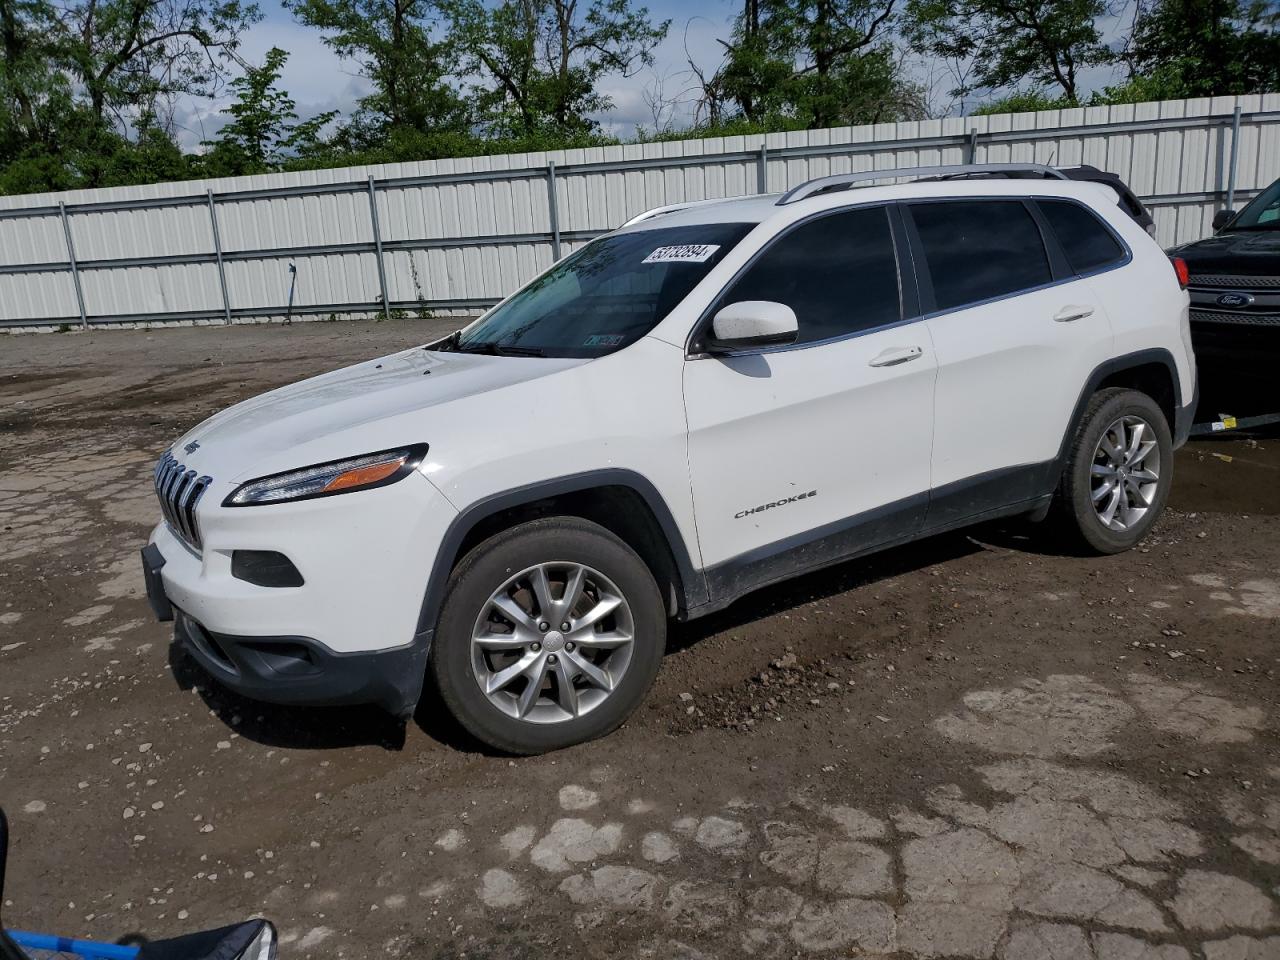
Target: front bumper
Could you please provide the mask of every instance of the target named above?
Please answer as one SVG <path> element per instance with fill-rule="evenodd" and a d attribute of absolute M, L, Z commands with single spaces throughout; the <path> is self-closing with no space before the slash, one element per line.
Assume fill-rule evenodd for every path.
<path fill-rule="evenodd" d="M 374 704 L 405 720 L 412 715 L 420 697 L 424 681 L 429 640 L 426 636 L 398 649 L 366 653 L 337 654 L 316 641 L 305 637 L 244 637 L 213 633 L 179 610 L 175 610 L 175 641 L 223 686 L 252 699 L 291 705 L 329 705 Z"/>
<path fill-rule="evenodd" d="M 148 600 L 159 620 L 175 622 L 174 641 L 225 687 L 250 698 L 274 703 L 318 705 L 375 704 L 404 719 L 412 714 L 422 691 L 431 636 L 420 635 L 411 643 L 401 648 L 371 652 L 338 654 L 309 637 L 236 636 L 211 632 L 197 621 L 170 603 L 160 573 L 166 562 L 154 543 L 141 551 Z"/>
<path fill-rule="evenodd" d="M 430 634 L 418 632 L 424 593 L 437 548 L 456 512 L 426 478 L 415 474 L 387 487 L 342 496 L 260 507 L 226 508 L 211 503 L 199 505 L 203 547 L 198 553 L 178 538 L 165 522 L 156 527 L 142 557 L 149 600 L 158 620 L 175 620 L 175 638 L 220 684 L 255 699 L 292 704 L 375 703 L 400 716 L 411 714 L 421 692 Z M 291 560 L 303 577 L 300 586 L 264 586 L 235 577 L 233 559 L 236 550 L 279 551 Z"/>
<path fill-rule="evenodd" d="M 1266 323 L 1252 322 L 1246 314 L 1233 315 L 1218 313 L 1211 314 L 1193 309 L 1190 316 L 1190 325 L 1192 340 L 1197 357 L 1210 362 L 1224 362 L 1249 368 L 1255 367 L 1273 373 L 1280 356 L 1280 316 Z"/>

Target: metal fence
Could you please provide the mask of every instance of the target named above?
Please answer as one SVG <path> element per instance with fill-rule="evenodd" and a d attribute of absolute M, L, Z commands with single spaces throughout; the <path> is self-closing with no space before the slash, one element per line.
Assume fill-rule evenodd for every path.
<path fill-rule="evenodd" d="M 785 190 L 809 178 L 843 172 L 966 162 L 1089 163 L 1120 174 L 1151 208 L 1165 246 L 1207 235 L 1214 209 L 1244 202 L 1280 174 L 1280 93 L 874 125 L 751 137 L 736 137 L 353 168 L 0 199 L 0 327 L 145 323 L 159 321 L 224 322 L 299 315 L 391 315 L 399 311 L 472 312 L 490 305 L 562 255 L 648 208 L 682 201 Z"/>

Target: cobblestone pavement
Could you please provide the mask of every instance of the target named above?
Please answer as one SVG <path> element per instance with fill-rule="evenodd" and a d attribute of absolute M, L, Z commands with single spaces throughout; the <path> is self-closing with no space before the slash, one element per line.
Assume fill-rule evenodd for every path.
<path fill-rule="evenodd" d="M 156 513 L 148 483 L 154 457 L 181 429 L 232 401 L 331 367 L 426 340 L 448 323 L 397 322 L 0 337 L 0 795 L 16 834 L 4 916 L 13 925 L 105 939 L 138 930 L 160 936 L 264 913 L 281 926 L 284 957 L 585 957 L 720 958 L 864 957 L 1035 960 L 1273 960 L 1280 957 L 1280 766 L 1276 674 L 1280 661 L 1280 439 L 1218 439 L 1180 452 L 1171 508 L 1139 552 L 1107 559 L 1061 556 L 1034 530 L 1013 524 L 950 535 L 767 590 L 706 621 L 676 627 L 651 701 L 615 736 L 551 756 L 518 760 L 482 753 L 428 702 L 407 729 L 372 710 L 304 710 L 264 706 L 226 694 L 168 646 L 168 629 L 150 620 L 136 556 Z"/>

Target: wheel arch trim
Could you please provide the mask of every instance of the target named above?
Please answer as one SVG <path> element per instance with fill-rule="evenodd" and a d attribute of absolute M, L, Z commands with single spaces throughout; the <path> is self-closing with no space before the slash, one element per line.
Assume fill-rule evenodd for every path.
<path fill-rule="evenodd" d="M 675 586 L 681 611 L 704 605 L 708 599 L 704 573 L 695 566 L 686 542 L 665 499 L 651 481 L 637 472 L 617 467 L 584 472 L 532 483 L 489 495 L 460 511 L 451 522 L 437 550 L 425 590 L 417 627 L 417 639 L 428 643 L 432 638 L 443 602 L 448 581 L 466 538 L 477 525 L 496 514 L 553 497 L 611 487 L 627 488 L 639 496 L 651 512 L 673 560 L 679 582 Z"/>
<path fill-rule="evenodd" d="M 1067 423 L 1056 459 L 1058 466 L 1065 465 L 1070 450 L 1070 446 L 1080 425 L 1088 402 L 1107 378 L 1126 371 L 1155 364 L 1165 367 L 1169 375 L 1173 392 L 1175 418 L 1180 421 L 1184 414 L 1183 401 L 1179 371 L 1172 352 L 1166 348 L 1160 347 L 1141 350 L 1108 359 L 1094 368 L 1083 387 Z M 1170 431 L 1174 436 L 1177 447 L 1181 423 L 1169 423 Z"/>

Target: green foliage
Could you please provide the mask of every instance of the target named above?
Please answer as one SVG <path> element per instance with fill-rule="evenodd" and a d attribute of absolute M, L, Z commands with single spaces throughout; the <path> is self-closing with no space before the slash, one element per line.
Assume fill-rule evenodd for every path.
<path fill-rule="evenodd" d="M 1079 106 L 1079 103 L 1065 96 L 1056 96 L 1041 89 L 1035 89 L 1013 93 L 982 105 L 971 111 L 973 115 L 986 115 L 1059 109 Z"/>
<path fill-rule="evenodd" d="M 312 168 L 601 146 L 617 143 L 594 119 L 612 106 L 603 88 L 610 78 L 637 77 L 669 30 L 638 0 L 284 0 L 300 22 L 315 27 L 338 55 L 354 63 L 372 90 L 348 117 L 328 113 L 302 120 L 280 80 L 288 53 L 273 48 L 259 67 L 245 63 L 237 51 L 244 32 L 259 16 L 253 0 L 0 0 L 0 193 L 22 193 Z M 655 118 L 655 131 L 636 130 L 636 139 L 649 141 L 756 134 L 926 116 L 925 93 L 902 67 L 903 46 L 946 66 L 955 78 L 953 95 L 985 97 L 976 114 L 1280 90 L 1280 0 L 1135 0 L 1132 31 L 1108 47 L 1099 25 L 1116 12 L 1112 0 L 739 0 L 741 8 L 724 40 L 724 60 L 711 69 L 690 63 L 698 104 L 694 124 L 680 131 Z M 176 97 L 222 95 L 232 93 L 222 128 L 194 154 L 179 149 L 169 112 Z M 1082 70 L 1109 66 L 1118 80 L 1100 91 L 1081 88 Z M 649 99 L 656 118 L 674 105 L 658 92 Z"/>
<path fill-rule="evenodd" d="M 924 54 L 967 65 L 966 75 L 951 93 L 958 96 L 978 90 L 998 90 L 1028 82 L 1035 87 L 1056 86 L 1068 100 L 1080 99 L 1079 73 L 1083 68 L 1109 62 L 1111 54 L 1103 42 L 1098 20 L 1108 12 L 1106 0 L 907 0 L 906 35 L 913 48 Z"/>
<path fill-rule="evenodd" d="M 289 54 L 278 48 L 271 48 L 261 68 L 248 67 L 244 74 L 231 82 L 237 98 L 224 112 L 232 119 L 220 130 L 216 140 L 203 143 L 210 149 L 203 159 L 204 174 L 214 176 L 258 174 L 278 169 L 290 158 L 319 151 L 322 130 L 337 114 L 329 111 L 298 123 L 294 100 L 275 86 Z"/>
<path fill-rule="evenodd" d="M 743 11 L 737 19 L 725 64 L 717 80 L 724 94 L 745 121 L 775 129 L 797 126 L 806 128 L 904 119 L 923 115 L 923 98 L 919 90 L 902 77 L 889 35 L 895 0 L 745 0 Z"/>
<path fill-rule="evenodd" d="M 434 37 L 433 20 L 440 12 L 434 0 L 284 0 L 299 21 L 324 31 L 325 43 L 341 57 L 355 61 L 375 90 L 360 101 L 360 109 L 344 126 L 342 142 L 359 151 L 377 144 L 395 130 L 462 132 L 469 129 L 469 106 L 449 82 L 453 64 L 451 45 Z"/>
<path fill-rule="evenodd" d="M 191 160 L 180 152 L 159 112 L 177 94 L 209 95 L 216 92 L 228 73 L 243 30 L 258 17 L 255 5 L 234 0 L 70 0 L 55 7 L 49 0 L 0 0 L 0 190 L 9 193 L 114 185 L 193 176 Z"/>
<path fill-rule="evenodd" d="M 1159 0 L 1138 19 L 1125 58 L 1131 67 L 1132 83 L 1153 99 L 1242 94 L 1280 90 L 1280 3 L 1263 0 Z"/>
<path fill-rule="evenodd" d="M 208 96 L 217 91 L 235 57 L 242 32 L 261 16 L 255 3 L 236 0 L 70 0 L 57 10 L 58 29 L 53 42 L 56 65 L 70 73 L 76 86 L 82 88 L 94 119 L 99 123 L 140 110 L 155 109 L 161 99 L 177 95 Z"/>
<path fill-rule="evenodd" d="M 588 115 L 609 109 L 613 103 L 599 91 L 600 81 L 610 75 L 633 76 L 638 68 L 652 64 L 652 50 L 665 38 L 670 22 L 653 23 L 646 8 L 633 8 L 628 0 L 591 0 L 584 13 L 575 0 L 500 0 L 495 5 L 476 0 L 449 0 L 446 9 L 452 25 L 452 38 L 460 57 L 460 73 L 474 79 L 467 85 L 477 107 L 476 119 L 482 131 L 490 138 L 580 137 L 593 134 L 598 126 Z"/>

